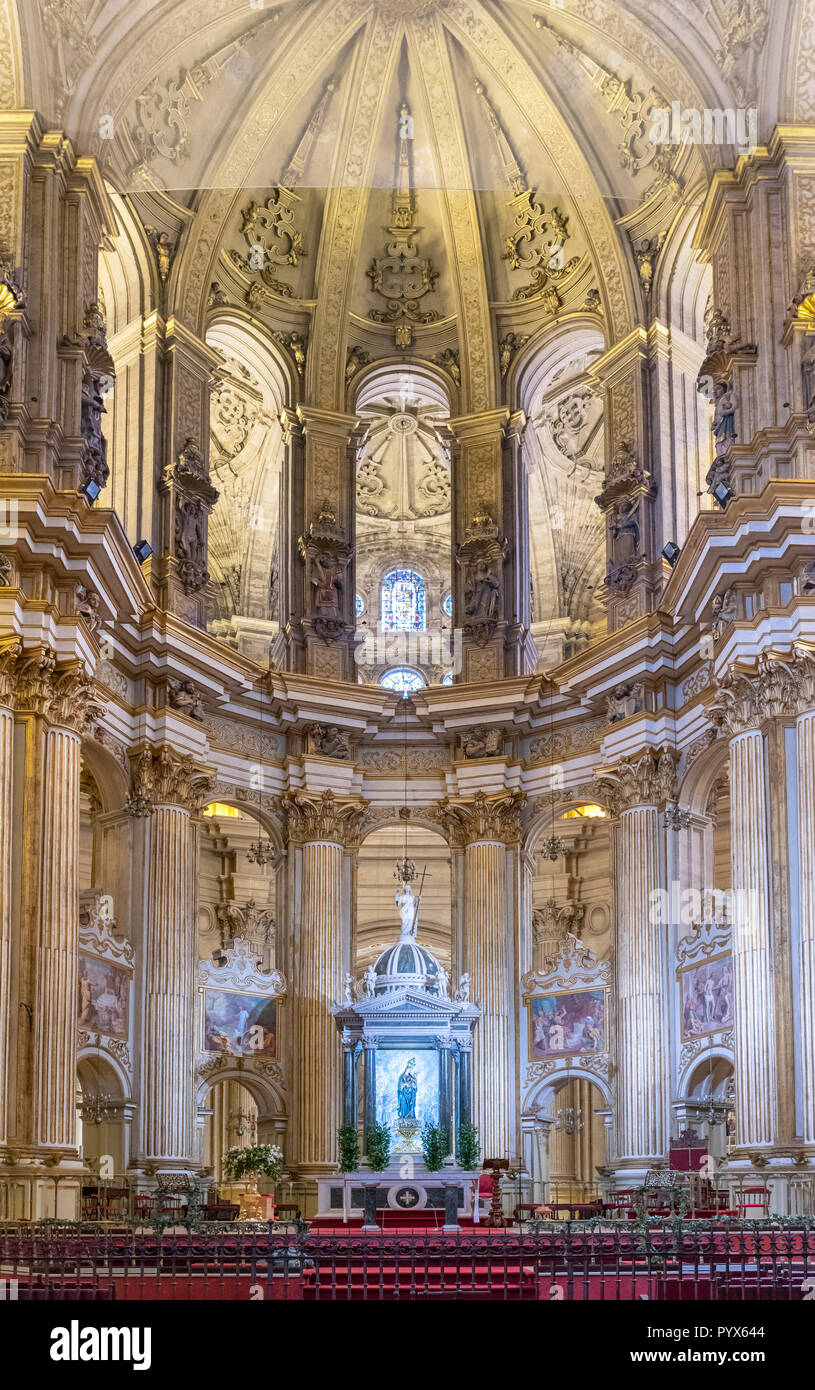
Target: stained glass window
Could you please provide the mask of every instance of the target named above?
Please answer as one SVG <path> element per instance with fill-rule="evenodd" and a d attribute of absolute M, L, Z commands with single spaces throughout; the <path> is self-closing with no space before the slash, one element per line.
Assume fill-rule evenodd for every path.
<path fill-rule="evenodd" d="M 405 667 L 389 669 L 382 677 L 380 683 L 386 689 L 401 692 L 410 692 L 425 687 L 425 681 L 420 673 L 411 668 Z"/>
<path fill-rule="evenodd" d="M 448 617 L 452 617 L 452 603 L 453 605 L 452 593 L 448 593 L 442 601 L 442 610 Z"/>
<path fill-rule="evenodd" d="M 383 629 L 391 631 L 424 631 L 426 623 L 426 590 L 422 577 L 412 570 L 399 568 L 391 571 L 385 577 L 382 588 L 382 599 L 381 620 Z"/>
<path fill-rule="evenodd" d="M 355 614 L 358 618 L 364 610 L 365 605 L 363 597 L 357 593 L 355 601 Z"/>
<path fill-rule="evenodd" d="M 442 680 L 442 684 L 446 686 L 453 686 L 453 672 L 449 672 L 444 675 Z"/>

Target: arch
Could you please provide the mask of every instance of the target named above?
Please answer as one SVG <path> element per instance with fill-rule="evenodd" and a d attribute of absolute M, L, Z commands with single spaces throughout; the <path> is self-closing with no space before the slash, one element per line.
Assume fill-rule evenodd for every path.
<path fill-rule="evenodd" d="M 77 1070 L 79 1082 L 84 1092 L 85 1086 L 80 1072 L 84 1071 L 87 1077 L 97 1083 L 95 1088 L 87 1093 L 97 1094 L 104 1089 L 118 1093 L 113 1097 L 118 1101 L 126 1102 L 131 1098 L 132 1084 L 131 1079 L 120 1058 L 110 1051 L 109 1041 L 99 1034 L 99 1044 L 89 1042 L 77 1048 Z"/>
<path fill-rule="evenodd" d="M 264 1074 L 252 1071 L 246 1066 L 240 1068 L 228 1064 L 216 1072 L 200 1079 L 196 1092 L 196 1103 L 199 1110 L 205 1106 L 209 1093 L 222 1083 L 232 1082 L 244 1088 L 251 1096 L 258 1108 L 258 1120 L 285 1117 L 287 1113 L 282 1084 L 277 1084 Z"/>
<path fill-rule="evenodd" d="M 524 1111 L 536 1114 L 545 1113 L 550 1115 L 552 1102 L 560 1090 L 573 1081 L 585 1081 L 596 1087 L 603 1099 L 604 1108 L 612 1109 L 614 1102 L 609 1083 L 595 1073 L 577 1064 L 572 1064 L 568 1067 L 551 1074 L 540 1081 L 529 1093 L 524 1106 Z"/>
<path fill-rule="evenodd" d="M 116 233 L 103 246 L 99 254 L 99 286 L 105 310 L 107 332 L 114 363 L 117 355 L 116 337 L 135 319 L 149 314 L 158 304 L 160 285 L 156 262 L 142 223 L 132 206 L 129 198 L 118 193 L 109 182 L 105 182 L 116 220 Z"/>
<path fill-rule="evenodd" d="M 229 806 L 256 821 L 268 835 L 276 850 L 283 854 L 287 853 L 287 846 L 283 828 L 282 816 L 262 804 L 258 805 L 257 794 L 248 789 L 243 793 L 237 787 L 227 792 L 218 791 L 208 802 L 204 810 L 215 804 Z"/>
<path fill-rule="evenodd" d="M 732 1071 L 734 1064 L 734 1051 L 720 1042 L 705 1047 L 691 1058 L 679 1072 L 677 1084 L 677 1099 L 687 1102 L 695 1099 L 692 1090 L 692 1085 L 699 1072 L 706 1069 L 709 1075 L 712 1062 L 719 1061 L 728 1065 Z M 716 1098 L 718 1089 L 729 1079 L 725 1076 L 715 1083 L 712 1090 L 699 1090 L 698 1099 Z"/>
<path fill-rule="evenodd" d="M 678 804 L 696 815 L 705 816 L 711 791 L 723 772 L 729 756 L 729 745 L 726 739 L 721 738 L 712 742 L 708 749 L 696 756 L 681 778 L 678 790 Z"/>
<path fill-rule="evenodd" d="M 349 388 L 349 398 L 353 413 L 359 413 L 388 396 L 398 397 L 404 392 L 417 397 L 421 404 L 439 407 L 448 417 L 451 412 L 450 378 L 445 372 L 422 360 L 386 358 L 364 368 L 353 378 Z"/>
<path fill-rule="evenodd" d="M 91 774 L 98 789 L 104 814 L 119 810 L 124 806 L 130 792 L 130 776 L 129 772 L 115 754 L 94 738 L 84 738 L 81 745 L 81 759 Z"/>

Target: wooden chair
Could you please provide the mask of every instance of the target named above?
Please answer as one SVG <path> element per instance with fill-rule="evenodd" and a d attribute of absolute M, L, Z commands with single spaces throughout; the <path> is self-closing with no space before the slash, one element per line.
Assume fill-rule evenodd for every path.
<path fill-rule="evenodd" d="M 737 1189 L 735 1196 L 740 1217 L 746 1218 L 748 1210 L 753 1216 L 765 1217 L 769 1215 L 769 1195 L 765 1186 L 742 1186 Z"/>

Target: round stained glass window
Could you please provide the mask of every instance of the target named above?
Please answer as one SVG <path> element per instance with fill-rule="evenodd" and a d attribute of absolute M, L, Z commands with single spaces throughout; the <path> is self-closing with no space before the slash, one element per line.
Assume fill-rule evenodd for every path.
<path fill-rule="evenodd" d="M 363 598 L 360 594 L 356 594 L 355 605 L 355 613 L 356 617 L 360 616 L 364 610 L 365 606 L 365 602 Z"/>
<path fill-rule="evenodd" d="M 452 617 L 453 605 L 453 600 L 452 593 L 448 593 L 442 600 L 442 610 L 448 617 Z"/>
<path fill-rule="evenodd" d="M 398 667 L 387 671 L 382 677 L 380 681 L 381 686 L 387 689 L 404 693 L 408 693 L 424 687 L 426 683 L 422 675 L 410 667 Z"/>

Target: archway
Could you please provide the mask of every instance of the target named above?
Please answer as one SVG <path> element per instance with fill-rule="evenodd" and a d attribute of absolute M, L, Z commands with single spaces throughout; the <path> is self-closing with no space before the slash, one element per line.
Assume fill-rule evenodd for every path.
<path fill-rule="evenodd" d="M 720 1051 L 712 1050 L 699 1059 L 688 1077 L 684 1095 L 684 1112 L 688 1125 L 697 1131 L 701 1142 L 705 1142 L 714 1167 L 726 1158 L 733 1146 L 735 1137 L 735 1097 L 732 1059 Z"/>
<path fill-rule="evenodd" d="M 218 801 L 210 803 L 203 812 L 199 859 L 199 958 L 207 959 L 231 939 L 240 936 L 253 942 L 265 969 L 284 969 L 282 943 L 277 928 L 281 870 L 284 860 L 282 851 L 269 836 L 268 828 L 257 819 L 250 806 Z M 262 849 L 259 863 L 257 849 L 259 841 Z"/>
<path fill-rule="evenodd" d="M 105 1055 L 101 1047 L 89 1046 L 79 1053 L 77 1064 L 77 1144 L 81 1158 L 92 1176 L 83 1180 L 81 1214 L 88 1219 L 102 1219 L 127 1209 L 129 1190 L 127 1171 L 130 1155 L 130 1125 L 133 1109 L 125 1076 L 113 1059 Z"/>
<path fill-rule="evenodd" d="M 422 366 L 399 367 L 392 365 L 365 374 L 356 392 L 355 412 L 360 420 L 356 457 L 356 613 L 359 642 L 356 655 L 359 679 L 364 682 L 387 682 L 389 688 L 400 688 L 399 673 L 409 671 L 427 684 L 439 684 L 453 676 L 451 541 L 451 471 L 450 438 L 446 425 L 450 412 L 449 395 L 436 374 Z"/>
<path fill-rule="evenodd" d="M 413 884 L 415 893 L 422 892 L 417 921 L 417 937 L 438 959 L 454 979 L 457 951 L 452 915 L 450 851 L 443 836 L 425 827 L 397 823 L 376 828 L 361 843 L 358 856 L 356 925 L 352 947 L 352 971 L 358 978 L 399 935 L 399 914 L 393 899 L 398 887 L 394 873 L 396 862 L 407 857 L 415 865 L 417 877 Z"/>

